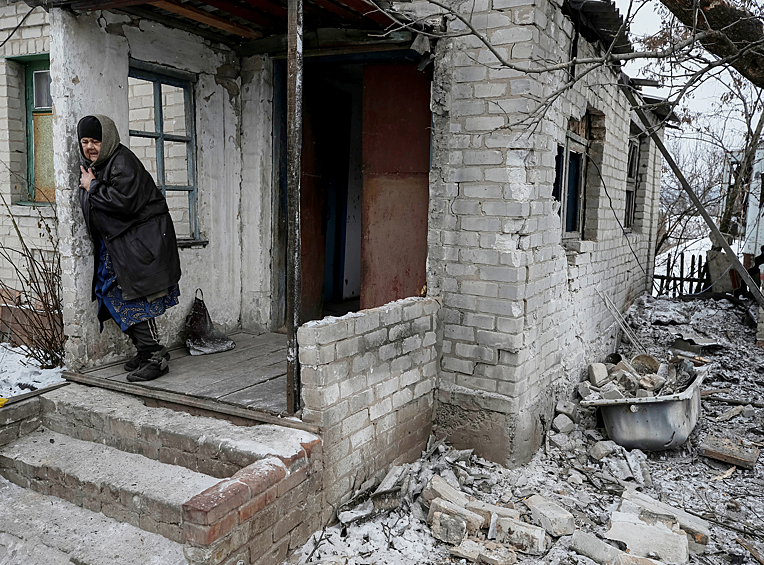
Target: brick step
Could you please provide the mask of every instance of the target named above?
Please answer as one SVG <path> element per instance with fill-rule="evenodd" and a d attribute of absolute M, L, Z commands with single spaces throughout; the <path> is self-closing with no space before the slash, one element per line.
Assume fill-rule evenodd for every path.
<path fill-rule="evenodd" d="M 0 477 L 0 563 L 7 565 L 145 565 L 186 565 L 182 546 L 163 537 L 74 505 L 66 501 L 19 487 Z"/>
<path fill-rule="evenodd" d="M 241 469 L 269 457 L 277 457 L 289 468 L 298 461 L 305 461 L 309 455 L 303 446 L 315 444 L 318 438 L 311 433 L 270 424 L 239 426 L 225 420 L 194 415 L 165 408 L 147 407 L 140 398 L 100 388 L 72 384 L 41 396 L 42 423 L 46 428 L 77 439 L 100 443 L 130 453 L 135 453 L 156 461 L 179 466 L 217 478 L 229 478 Z"/>
<path fill-rule="evenodd" d="M 39 429 L 10 443 L 0 449 L 0 474 L 19 486 L 61 498 L 79 506 L 150 532 L 158 533 L 172 541 L 180 543 L 184 541 L 182 526 L 182 507 L 184 503 L 219 483 L 219 479 L 178 466 L 165 464 L 136 454 L 124 452 L 109 446 L 77 439 L 43 428 Z"/>

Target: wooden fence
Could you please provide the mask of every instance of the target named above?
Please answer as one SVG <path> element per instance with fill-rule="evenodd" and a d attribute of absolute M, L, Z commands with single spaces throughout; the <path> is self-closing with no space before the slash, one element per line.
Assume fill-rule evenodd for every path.
<path fill-rule="evenodd" d="M 666 275 L 653 275 L 658 287 L 658 295 L 666 295 L 675 297 L 686 294 L 693 294 L 701 292 L 709 287 L 711 282 L 707 266 L 703 261 L 703 255 L 691 255 L 688 267 L 685 262 L 685 254 L 680 252 L 675 254 L 667 253 Z"/>

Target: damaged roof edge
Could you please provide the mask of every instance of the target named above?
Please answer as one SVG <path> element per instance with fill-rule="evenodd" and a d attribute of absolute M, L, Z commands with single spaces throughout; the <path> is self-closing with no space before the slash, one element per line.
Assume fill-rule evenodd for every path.
<path fill-rule="evenodd" d="M 579 31 L 588 41 L 600 41 L 607 50 L 612 46 L 613 54 L 621 54 L 634 52 L 629 37 L 630 30 L 627 22 L 624 26 L 624 20 L 614 2 L 610 0 L 564 0 L 563 9 L 567 8 L 571 13 L 576 14 L 581 25 Z"/>

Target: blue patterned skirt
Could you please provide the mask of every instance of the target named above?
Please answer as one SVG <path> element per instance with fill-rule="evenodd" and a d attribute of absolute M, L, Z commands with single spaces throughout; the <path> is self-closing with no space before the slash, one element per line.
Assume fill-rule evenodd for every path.
<path fill-rule="evenodd" d="M 100 322 L 100 329 L 102 333 L 104 321 L 113 318 L 123 332 L 133 325 L 161 315 L 169 308 L 178 304 L 178 300 L 180 293 L 179 286 L 176 284 L 169 288 L 167 294 L 149 301 L 146 297 L 132 300 L 124 300 L 122 290 L 118 284 L 112 261 L 103 240 L 101 241 L 97 278 L 95 292 L 98 303 L 98 318 Z"/>

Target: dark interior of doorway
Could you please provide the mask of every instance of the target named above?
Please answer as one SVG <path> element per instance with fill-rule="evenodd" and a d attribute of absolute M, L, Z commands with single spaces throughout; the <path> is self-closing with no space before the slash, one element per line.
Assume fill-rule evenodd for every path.
<path fill-rule="evenodd" d="M 326 315 L 339 316 L 360 309 L 360 203 L 361 199 L 360 158 L 362 63 L 307 59 L 304 72 L 303 145 L 301 188 L 303 299 L 302 320 L 319 319 Z M 279 211 L 276 237 L 279 261 L 274 273 L 277 277 L 278 303 L 275 314 L 277 321 L 285 318 L 286 226 L 286 160 L 285 65 L 278 61 L 275 70 L 275 112 L 274 137 L 277 143 Z"/>
<path fill-rule="evenodd" d="M 305 321 L 330 316 L 340 316 L 360 309 L 362 268 L 361 246 L 364 179 L 362 168 L 363 111 L 362 106 L 364 65 L 391 62 L 416 63 L 421 56 L 409 50 L 351 55 L 306 58 L 304 72 L 303 141 L 301 188 L 302 270 L 303 274 L 301 319 Z M 276 292 L 273 317 L 279 327 L 285 321 L 286 218 L 286 64 L 277 60 L 274 70 L 274 170 L 276 177 L 274 184 L 275 219 L 274 287 Z"/>

